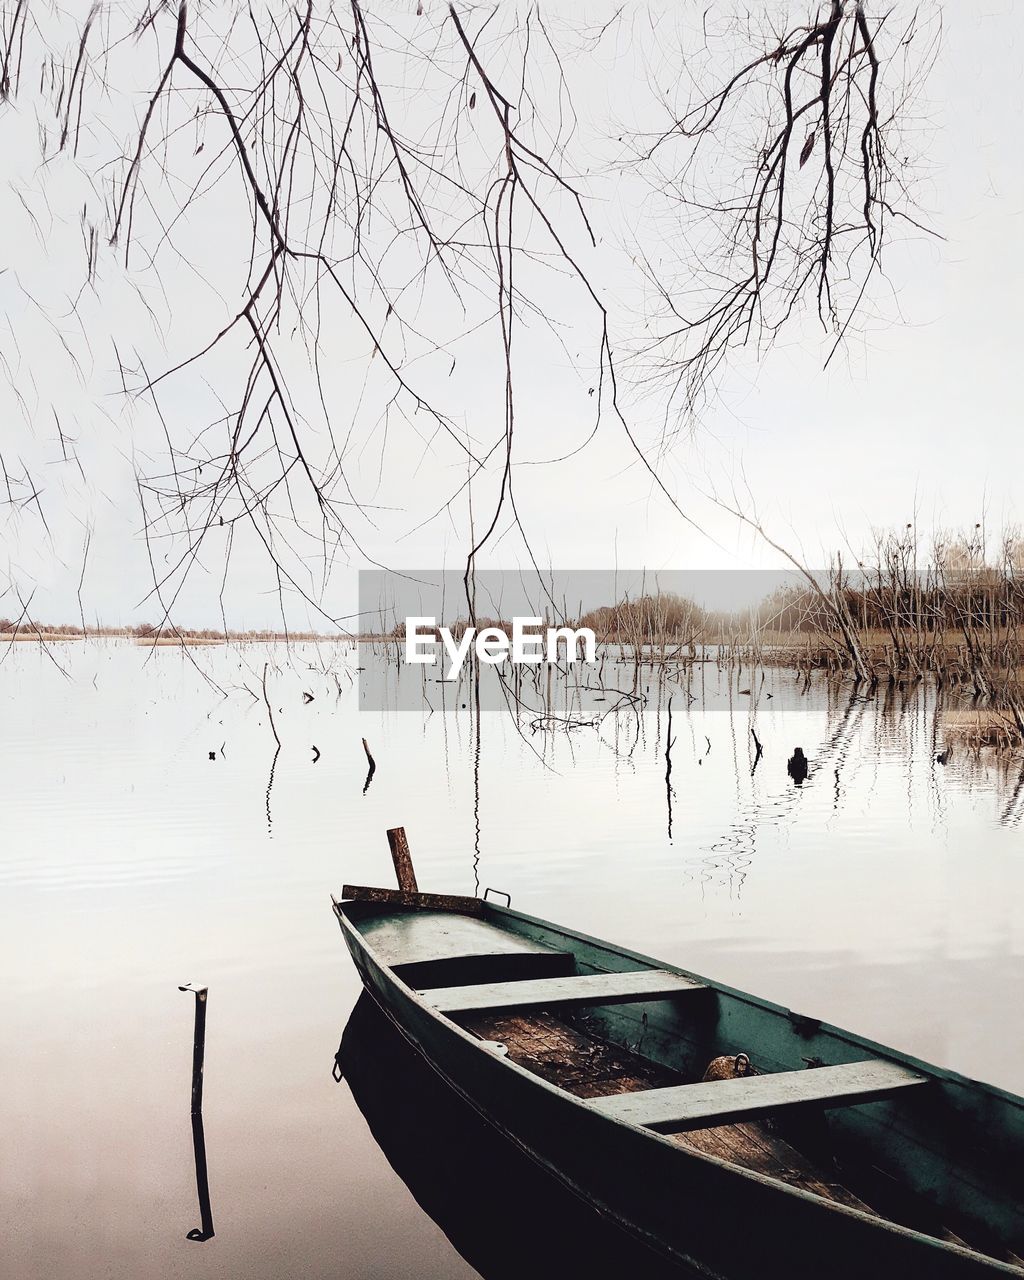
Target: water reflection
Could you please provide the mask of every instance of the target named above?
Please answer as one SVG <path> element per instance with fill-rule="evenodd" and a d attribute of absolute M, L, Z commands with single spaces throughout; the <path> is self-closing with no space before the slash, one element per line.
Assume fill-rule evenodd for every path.
<path fill-rule="evenodd" d="M 468 1268 L 385 1163 L 346 1091 L 332 1086 L 322 1062 L 357 991 L 327 905 L 343 883 L 377 883 L 392 873 L 383 831 L 406 823 L 423 887 L 460 894 L 499 884 L 523 911 L 565 923 L 816 1015 L 945 1066 L 1024 1093 L 1024 921 L 1023 760 L 957 743 L 943 766 L 945 695 L 930 685 L 852 698 L 850 685 L 776 669 L 734 671 L 710 662 L 666 672 L 620 667 L 626 690 L 522 680 L 515 691 L 523 712 L 476 710 L 470 686 L 428 684 L 431 705 L 406 713 L 361 707 L 352 673 L 374 656 L 330 646 L 226 646 L 193 653 L 93 641 L 59 652 L 71 684 L 33 645 L 21 644 L 0 667 L 0 721 L 10 744 L 0 779 L 4 818 L 0 878 L 6 906 L 0 1020 L 6 1031 L 0 1128 L 12 1159 L 0 1163 L 0 1217 L 26 1226 L 5 1240 L 1 1271 L 29 1280 L 107 1277 L 114 1254 L 124 1275 L 178 1275 L 185 1263 L 257 1280 L 300 1274 L 306 1280 L 464 1280 Z M 218 1236 L 198 1252 L 182 1239 L 196 1211 L 192 1134 L 181 1124 L 191 1046 L 185 1033 L 169 1036 L 180 977 L 201 972 L 218 991 L 207 1103 Z M 260 685 L 267 660 L 267 689 L 280 742 L 267 825 L 268 768 L 276 747 Z M 797 742 L 812 766 L 798 789 L 784 770 Z M 667 835 L 666 743 L 671 738 L 672 836 Z M 365 735 L 379 766 L 365 795 Z M 559 718 L 530 727 L 544 709 Z"/>
<path fill-rule="evenodd" d="M 733 810 L 725 830 L 684 858 L 685 875 L 700 884 L 702 895 L 713 885 L 727 888 L 730 898 L 738 900 L 742 895 L 748 872 L 757 854 L 758 842 L 766 829 L 782 827 L 794 822 L 803 785 L 831 765 L 833 774 L 832 811 L 838 813 L 841 798 L 840 771 L 857 739 L 862 719 L 869 705 L 876 705 L 873 699 L 859 695 L 855 687 L 826 684 L 824 689 L 829 707 L 824 737 L 816 748 L 814 773 L 802 747 L 795 748 L 785 767 L 791 783 L 765 791 L 755 787 L 757 767 L 765 754 L 765 744 L 750 725 L 754 754 L 749 773 L 750 789 L 743 789 L 743 770 L 736 759 Z M 728 727 L 735 752 L 737 736 L 735 716 L 730 712 Z M 712 751 L 711 739 L 705 734 L 706 750 L 697 763 L 702 766 Z M 803 680 L 799 697 L 808 699 L 809 686 Z"/>
<path fill-rule="evenodd" d="M 1005 805 L 999 817 L 1003 825 L 1018 826 L 1024 813 L 1024 763 L 1022 763 Z"/>
<path fill-rule="evenodd" d="M 442 1080 L 365 993 L 359 999 L 342 1036 L 334 1068 L 335 1080 L 344 1078 L 377 1143 L 422 1209 L 438 1224 L 455 1248 L 487 1280 L 522 1280 L 523 1276 L 554 1280 L 578 1276 L 643 1276 L 647 1280 L 679 1280 L 696 1274 L 662 1258 L 598 1213 L 497 1130 Z"/>
<path fill-rule="evenodd" d="M 203 1117 L 201 1112 L 191 1114 L 198 1205 L 200 1213 L 201 1227 L 189 1230 L 186 1237 L 189 1241 L 205 1242 L 215 1235 L 209 1186 Z"/>
<path fill-rule="evenodd" d="M 376 761 L 373 755 L 365 735 L 362 739 L 362 746 L 367 762 L 367 772 L 361 794 L 366 795 L 373 780 L 376 769 Z"/>
<path fill-rule="evenodd" d="M 276 769 L 281 751 L 281 747 L 279 743 L 275 750 L 270 766 L 268 779 L 265 794 L 265 804 L 266 820 L 268 836 L 273 837 L 273 826 L 271 808 L 271 795 L 274 783 Z"/>

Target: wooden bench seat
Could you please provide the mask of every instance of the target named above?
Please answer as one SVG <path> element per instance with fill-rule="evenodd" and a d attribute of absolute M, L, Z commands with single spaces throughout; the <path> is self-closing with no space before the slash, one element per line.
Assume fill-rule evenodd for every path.
<path fill-rule="evenodd" d="M 459 913 L 411 910 L 406 912 L 393 912 L 361 922 L 359 927 L 368 945 L 380 961 L 392 968 L 426 962 L 463 958 L 497 956 L 531 956 L 542 958 L 568 954 L 499 928 L 489 922 Z"/>
<path fill-rule="evenodd" d="M 358 926 L 372 955 L 415 990 L 555 976 L 572 973 L 575 962 L 572 952 L 559 950 L 500 928 L 485 920 L 460 912 L 414 909 L 390 912 L 360 920 Z"/>
<path fill-rule="evenodd" d="M 665 1132 L 678 1132 L 749 1120 L 784 1107 L 806 1104 L 834 1107 L 881 1100 L 902 1089 L 926 1083 L 928 1079 L 899 1064 L 879 1059 L 852 1063 L 624 1093 L 591 1100 L 587 1104 L 602 1114 L 625 1122 Z"/>
<path fill-rule="evenodd" d="M 666 999 L 684 992 L 705 989 L 701 983 L 667 971 L 653 969 L 636 971 L 600 973 L 481 984 L 421 991 L 421 997 L 443 1013 L 464 1013 L 535 1007 L 610 1004 Z"/>

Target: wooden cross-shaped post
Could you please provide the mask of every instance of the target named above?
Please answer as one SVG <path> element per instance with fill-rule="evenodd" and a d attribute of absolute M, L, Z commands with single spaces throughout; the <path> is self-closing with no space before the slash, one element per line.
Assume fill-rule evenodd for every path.
<path fill-rule="evenodd" d="M 487 909 L 483 900 L 459 895 L 419 893 L 408 842 L 404 828 L 400 827 L 386 831 L 399 885 L 399 889 L 345 885 L 342 890 L 344 899 L 407 909 L 421 909 L 477 915 L 483 915 Z M 342 909 L 336 904 L 335 910 L 341 915 Z"/>
<path fill-rule="evenodd" d="M 418 892 L 418 888 L 409 846 L 405 831 L 402 826 L 387 830 L 387 836 L 400 890 L 414 893 Z"/>

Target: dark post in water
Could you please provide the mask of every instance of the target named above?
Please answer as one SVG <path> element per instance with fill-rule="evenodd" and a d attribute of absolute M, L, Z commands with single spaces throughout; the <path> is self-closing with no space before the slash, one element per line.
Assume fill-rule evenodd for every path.
<path fill-rule="evenodd" d="M 203 1074 L 205 1050 L 206 1013 L 208 988 L 196 989 L 193 1056 L 191 1111 L 193 1116 L 201 1113 L 203 1090 Z"/>

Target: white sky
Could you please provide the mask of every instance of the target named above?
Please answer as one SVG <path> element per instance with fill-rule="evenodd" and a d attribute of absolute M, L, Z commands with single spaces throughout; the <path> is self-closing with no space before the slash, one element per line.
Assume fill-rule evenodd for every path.
<path fill-rule="evenodd" d="M 702 496 L 710 489 L 748 488 L 770 533 L 816 566 L 837 546 L 863 551 L 873 530 L 916 522 L 923 536 L 983 520 L 993 533 L 1016 520 L 1022 453 L 1018 338 L 1024 196 L 1019 135 L 1024 109 L 1024 5 L 944 5 L 943 45 L 920 106 L 921 199 L 943 243 L 916 238 L 891 246 L 863 328 L 824 372 L 829 337 L 807 326 L 761 360 L 733 365 L 693 435 L 682 433 L 659 465 L 665 482 L 706 535 L 686 525 L 661 497 L 610 420 L 574 459 L 548 468 L 517 464 L 573 450 L 593 426 L 585 365 L 593 317 L 545 283 L 564 348 L 535 327 L 520 339 L 515 485 L 518 510 L 540 560 L 565 568 L 774 568 L 779 559 Z M 161 430 L 150 408 L 124 404 L 112 345 L 129 365 L 138 350 L 152 373 L 213 334 L 229 310 L 187 262 L 164 259 L 162 295 L 138 252 L 130 279 L 103 244 L 99 286 L 81 296 L 78 324 L 70 306 L 82 287 L 84 251 L 76 213 L 90 193 L 79 168 L 65 156 L 41 168 L 36 139 L 42 108 L 28 91 L 0 110 L 0 217 L 8 259 L 0 265 L 0 453 L 9 472 L 26 466 L 38 487 L 48 534 L 34 506 L 0 510 L 0 584 L 29 597 L 37 619 L 75 620 L 84 528 L 94 530 L 83 594 L 86 617 L 112 623 L 160 616 L 146 596 L 151 581 L 132 463 L 160 469 Z M 365 554 L 397 567 L 458 566 L 467 551 L 467 505 L 402 539 L 461 479 L 451 452 L 430 452 L 413 432 L 396 429 L 383 454 L 353 389 L 365 374 L 366 353 L 341 320 L 329 380 L 344 419 L 358 422 L 364 437 L 347 460 L 361 499 L 389 508 L 359 527 Z M 645 191 L 636 180 L 595 167 L 584 179 L 602 246 L 592 260 L 623 333 L 639 288 L 622 247 L 625 231 L 643 224 Z M 648 89 L 629 41 L 641 11 L 633 10 L 628 29 L 589 65 L 573 64 L 582 135 L 610 133 L 632 118 Z M 461 420 L 477 439 L 491 441 L 500 430 L 501 353 L 491 334 L 462 344 L 458 371 Z M 273 574 L 254 548 L 239 544 L 225 591 L 229 626 L 275 625 L 280 617 Z M 181 625 L 217 625 L 224 540 L 210 542 L 172 615 Z M 210 370 L 169 383 L 161 406 L 177 441 L 214 417 Z M 202 245 L 213 263 L 237 253 L 238 230 L 229 202 L 204 205 Z M 654 400 L 638 404 L 630 417 L 641 440 L 656 440 L 662 413 Z M 494 473 L 473 486 L 475 528 L 489 520 L 498 482 Z M 325 599 L 330 612 L 345 613 L 354 598 L 352 573 L 334 576 Z M 95 116 L 113 136 L 127 133 L 131 112 L 115 98 Z M 87 479 L 62 461 L 53 412 L 77 444 Z M 510 536 L 491 548 L 487 567 L 516 567 L 526 558 Z M 445 329 L 455 322 L 445 311 L 425 307 L 418 323 Z M 150 83 L 156 58 L 151 48 L 138 59 L 140 85 Z M 84 149 L 83 163 L 110 146 L 109 136 Z M 306 626 L 308 610 L 296 602 L 288 622 Z M 137 300 L 136 285 L 157 317 L 159 332 Z M 0 602 L 0 614 L 17 614 L 13 591 Z"/>

